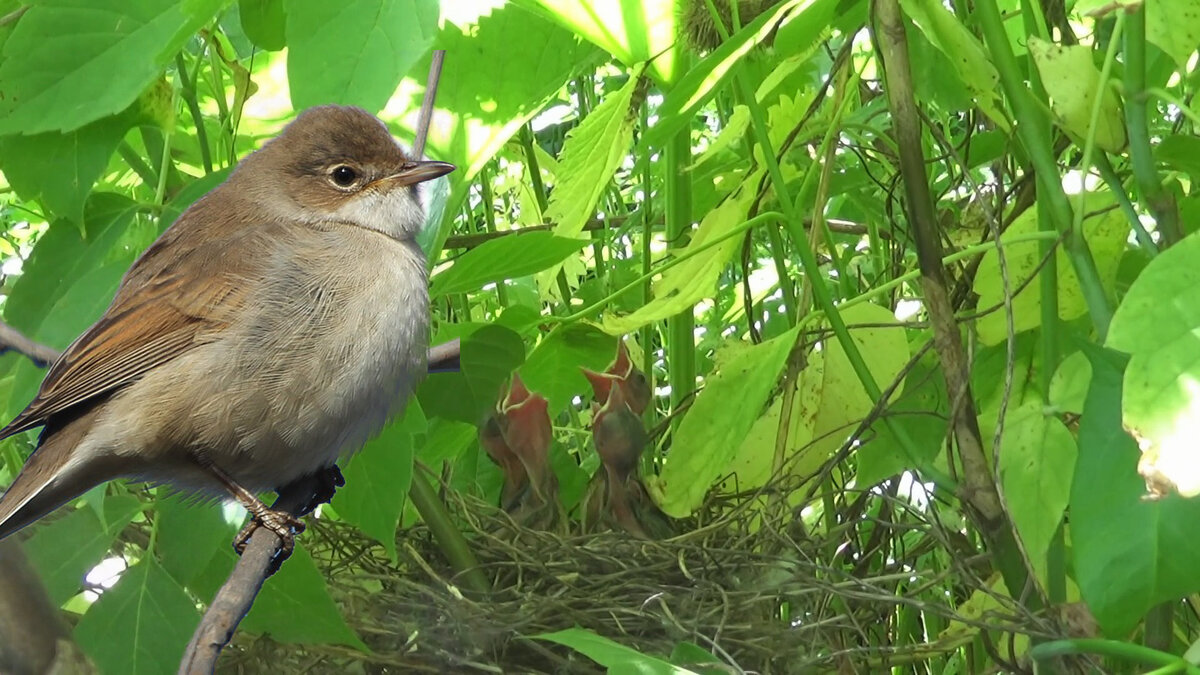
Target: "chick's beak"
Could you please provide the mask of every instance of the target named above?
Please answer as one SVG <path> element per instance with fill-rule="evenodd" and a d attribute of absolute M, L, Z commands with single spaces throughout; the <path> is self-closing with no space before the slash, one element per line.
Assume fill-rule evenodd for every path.
<path fill-rule="evenodd" d="M 446 162 L 436 161 L 416 161 L 407 163 L 397 172 L 387 178 L 395 184 L 402 186 L 412 185 L 434 179 L 447 174 L 456 169 L 455 165 Z"/>

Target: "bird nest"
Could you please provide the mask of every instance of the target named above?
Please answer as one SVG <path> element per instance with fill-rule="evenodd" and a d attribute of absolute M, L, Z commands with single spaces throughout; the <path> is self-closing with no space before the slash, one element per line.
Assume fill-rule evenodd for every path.
<path fill-rule="evenodd" d="M 1047 621 L 1024 615 L 978 577 L 990 567 L 985 557 L 952 553 L 967 542 L 958 532 L 940 530 L 935 517 L 888 492 L 842 493 L 848 503 L 843 513 L 858 514 L 821 537 L 805 532 L 799 508 L 770 504 L 763 495 L 713 498 L 697 518 L 675 523 L 682 534 L 663 541 L 638 540 L 623 532 L 563 534 L 528 529 L 492 505 L 450 491 L 448 502 L 494 591 L 483 597 L 471 596 L 457 580 L 427 528 L 419 523 L 398 533 L 396 564 L 348 525 L 318 520 L 305 536 L 346 619 L 372 651 L 325 645 L 280 645 L 265 637 L 239 635 L 222 661 L 222 672 L 323 672 L 586 673 L 606 671 L 587 657 L 535 636 L 577 626 L 645 653 L 667 659 L 683 642 L 698 645 L 721 661 L 702 672 L 794 673 L 831 671 L 872 672 L 952 653 L 979 635 L 1055 633 Z M 993 661 L 1012 663 L 1006 646 L 984 639 Z M 948 560 L 940 569 L 920 569 L 919 561 Z"/>

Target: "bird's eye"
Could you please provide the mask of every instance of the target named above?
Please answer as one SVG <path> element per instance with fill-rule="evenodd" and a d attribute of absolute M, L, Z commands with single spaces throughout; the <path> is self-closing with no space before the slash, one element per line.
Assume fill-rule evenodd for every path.
<path fill-rule="evenodd" d="M 331 179 L 337 186 L 345 188 L 351 186 L 358 178 L 358 172 L 346 165 L 338 165 L 332 169 L 330 175 Z"/>

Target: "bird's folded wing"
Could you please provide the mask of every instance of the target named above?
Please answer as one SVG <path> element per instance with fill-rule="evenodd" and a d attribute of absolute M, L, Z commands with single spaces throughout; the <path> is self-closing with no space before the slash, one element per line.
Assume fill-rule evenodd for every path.
<path fill-rule="evenodd" d="M 261 256 L 247 255 L 244 238 L 236 235 L 222 241 L 210 241 L 191 248 L 182 240 L 170 252 L 179 257 L 168 260 L 159 244 L 147 252 L 128 273 L 112 303 L 101 319 L 70 345 L 48 373 L 32 403 L 0 432 L 0 439 L 45 424 L 51 416 L 126 385 L 156 367 L 209 340 L 237 314 L 260 272 Z"/>

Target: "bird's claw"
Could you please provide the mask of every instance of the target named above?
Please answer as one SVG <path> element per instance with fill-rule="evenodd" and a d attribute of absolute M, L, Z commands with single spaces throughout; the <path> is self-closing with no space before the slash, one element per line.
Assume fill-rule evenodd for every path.
<path fill-rule="evenodd" d="M 251 537 L 258 528 L 264 527 L 276 534 L 281 540 L 280 552 L 275 559 L 275 566 L 290 556 L 294 549 L 294 536 L 301 533 L 307 528 L 301 519 L 285 511 L 271 510 L 266 510 L 260 514 L 254 516 L 242 529 L 234 539 L 233 546 L 235 550 L 239 555 L 243 554 Z"/>

